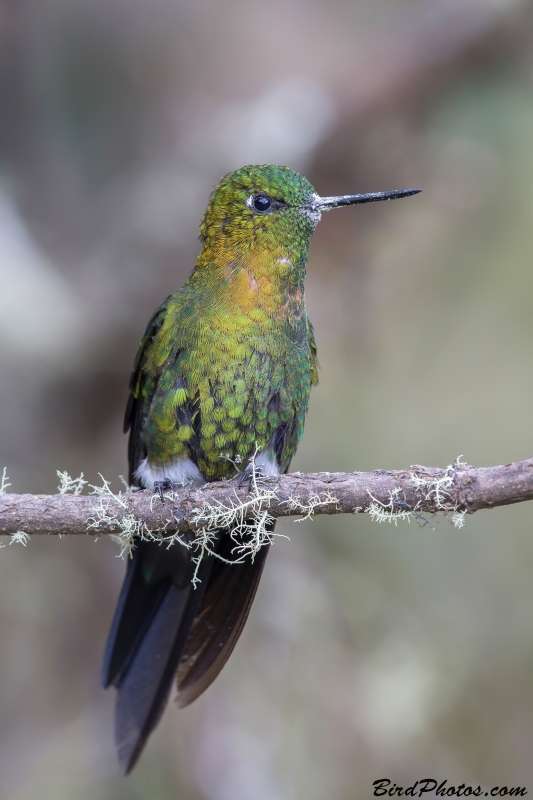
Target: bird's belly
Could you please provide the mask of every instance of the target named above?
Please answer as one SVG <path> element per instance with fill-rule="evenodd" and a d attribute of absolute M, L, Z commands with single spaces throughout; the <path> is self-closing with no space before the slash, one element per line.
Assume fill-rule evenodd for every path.
<path fill-rule="evenodd" d="M 166 478 L 176 483 L 226 479 L 245 467 L 254 453 L 263 474 L 274 475 L 287 468 L 302 432 L 311 386 L 311 355 L 307 340 L 295 342 L 284 336 L 273 340 L 266 337 L 241 340 L 233 347 L 219 337 L 181 355 L 166 382 L 169 388 L 157 393 L 145 432 L 147 457 L 138 468 L 137 477 L 145 485 Z"/>
<path fill-rule="evenodd" d="M 256 462 L 265 475 L 275 475 L 285 468 L 288 462 L 285 453 L 280 463 L 284 441 L 292 440 L 292 452 L 288 455 L 290 460 L 300 436 L 307 409 L 310 387 L 309 369 L 277 362 L 268 355 L 259 354 L 254 364 L 239 363 L 234 365 L 234 369 L 210 381 L 208 395 L 203 400 L 200 388 L 199 414 L 202 420 L 199 426 L 199 466 L 202 473 L 211 479 L 227 477 L 236 463 L 241 469 L 255 453 Z"/>
<path fill-rule="evenodd" d="M 151 465 L 147 457 L 143 460 L 133 475 L 144 488 L 153 488 L 155 483 L 169 481 L 176 486 L 184 486 L 188 485 L 201 486 L 207 482 L 192 459 L 187 457 L 179 459 L 162 466 Z M 254 462 L 261 475 L 267 477 L 275 477 L 280 472 L 276 456 L 272 452 L 264 451 L 258 453 L 254 458 Z"/>
<path fill-rule="evenodd" d="M 178 485 L 194 485 L 198 486 L 202 485 L 206 482 L 195 463 L 189 457 L 173 460 L 166 465 L 158 464 L 151 464 L 147 458 L 143 459 L 133 475 L 144 488 L 152 488 L 156 482 L 162 482 L 169 481 L 173 484 Z"/>

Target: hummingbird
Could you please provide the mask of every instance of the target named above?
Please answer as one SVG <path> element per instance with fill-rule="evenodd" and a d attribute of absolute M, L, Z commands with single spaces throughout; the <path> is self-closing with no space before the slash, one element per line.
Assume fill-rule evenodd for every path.
<path fill-rule="evenodd" d="M 180 485 L 197 485 L 235 477 L 235 463 L 245 465 L 240 481 L 256 474 L 269 477 L 287 472 L 303 431 L 312 386 L 318 383 L 317 349 L 312 325 L 306 313 L 304 283 L 310 240 L 323 212 L 349 205 L 394 199 L 416 194 L 417 189 L 325 197 L 320 197 L 306 178 L 285 166 L 251 164 L 224 176 L 212 193 L 200 227 L 201 251 L 186 285 L 168 297 L 154 313 L 141 340 L 132 371 L 124 427 L 129 434 L 129 483 L 163 496 L 165 489 Z M 108 637 L 102 672 L 102 686 L 116 686 L 115 738 L 119 763 L 124 775 L 133 768 L 166 706 L 175 680 L 179 707 L 188 705 L 207 689 L 230 657 L 249 614 L 269 549 L 268 544 L 242 563 L 230 563 L 235 544 L 228 530 L 219 530 L 214 552 L 203 556 L 195 568 L 190 548 L 140 540 L 132 553 Z M 194 532 L 187 533 L 184 541 L 194 541 Z"/>

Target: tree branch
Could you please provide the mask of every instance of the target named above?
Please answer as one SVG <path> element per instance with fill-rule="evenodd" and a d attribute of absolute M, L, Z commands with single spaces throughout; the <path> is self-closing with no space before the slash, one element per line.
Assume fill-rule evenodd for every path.
<path fill-rule="evenodd" d="M 357 513 L 382 511 L 382 520 L 412 514 L 417 517 L 439 513 L 473 513 L 479 510 L 533 499 L 533 458 L 505 465 L 482 468 L 476 468 L 457 463 L 445 469 L 431 468 L 415 465 L 408 470 L 394 471 L 377 470 L 373 472 L 292 474 L 261 480 L 259 501 L 273 518 L 296 515 Z M 248 502 L 252 496 L 245 487 L 239 488 L 235 480 L 208 484 L 201 488 L 181 487 L 162 503 L 147 491 L 113 495 L 28 495 L 0 494 L 0 534 L 13 534 L 20 531 L 30 534 L 62 535 L 91 533 L 97 535 L 117 532 L 117 524 L 108 520 L 129 517 L 141 522 L 152 532 L 169 532 L 201 527 L 202 523 L 199 512 L 207 507 L 216 511 Z M 97 508 L 108 507 L 112 512 L 111 516 L 94 514 Z M 96 526 L 89 527 L 91 521 L 97 520 Z"/>

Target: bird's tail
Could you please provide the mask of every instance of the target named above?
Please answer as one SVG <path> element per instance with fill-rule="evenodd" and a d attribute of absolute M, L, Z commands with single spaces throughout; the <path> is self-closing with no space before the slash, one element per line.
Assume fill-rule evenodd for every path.
<path fill-rule="evenodd" d="M 249 559 L 241 564 L 229 564 L 212 556 L 203 557 L 199 567 L 196 588 L 191 584 L 194 569 L 189 550 L 178 545 L 167 548 L 154 542 L 140 541 L 130 561 L 111 627 L 105 652 L 102 674 L 103 688 L 113 685 L 118 689 L 115 722 L 115 735 L 119 762 L 125 775 L 133 768 L 151 732 L 158 723 L 171 691 L 174 675 L 178 675 L 178 702 L 182 706 L 191 702 L 209 686 L 228 659 L 244 626 L 255 594 L 268 549 L 263 546 L 252 563 Z M 217 554 L 230 561 L 234 543 L 228 534 L 220 533 Z"/>

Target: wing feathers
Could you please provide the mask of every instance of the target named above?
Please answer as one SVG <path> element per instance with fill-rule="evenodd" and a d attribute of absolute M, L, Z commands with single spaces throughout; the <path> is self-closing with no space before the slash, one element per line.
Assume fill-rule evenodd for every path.
<path fill-rule="evenodd" d="M 189 704 L 205 691 L 221 671 L 231 654 L 243 629 L 256 593 L 269 548 L 265 545 L 257 554 L 254 561 L 247 560 L 241 564 L 226 564 L 219 560 L 215 561 L 209 583 L 201 605 L 185 644 L 179 664 L 177 677 L 178 695 L 178 706 L 183 707 Z M 234 542 L 226 534 L 221 541 L 219 552 L 224 558 L 230 559 Z"/>
<path fill-rule="evenodd" d="M 115 735 L 118 758 L 125 775 L 133 768 L 143 749 L 148 737 L 159 721 L 168 699 L 182 650 L 191 626 L 199 608 L 212 565 L 212 557 L 202 560 L 198 576 L 202 582 L 195 589 L 190 582 L 182 589 L 168 579 L 162 582 L 166 590 L 134 655 L 119 683 L 115 719 Z"/>

